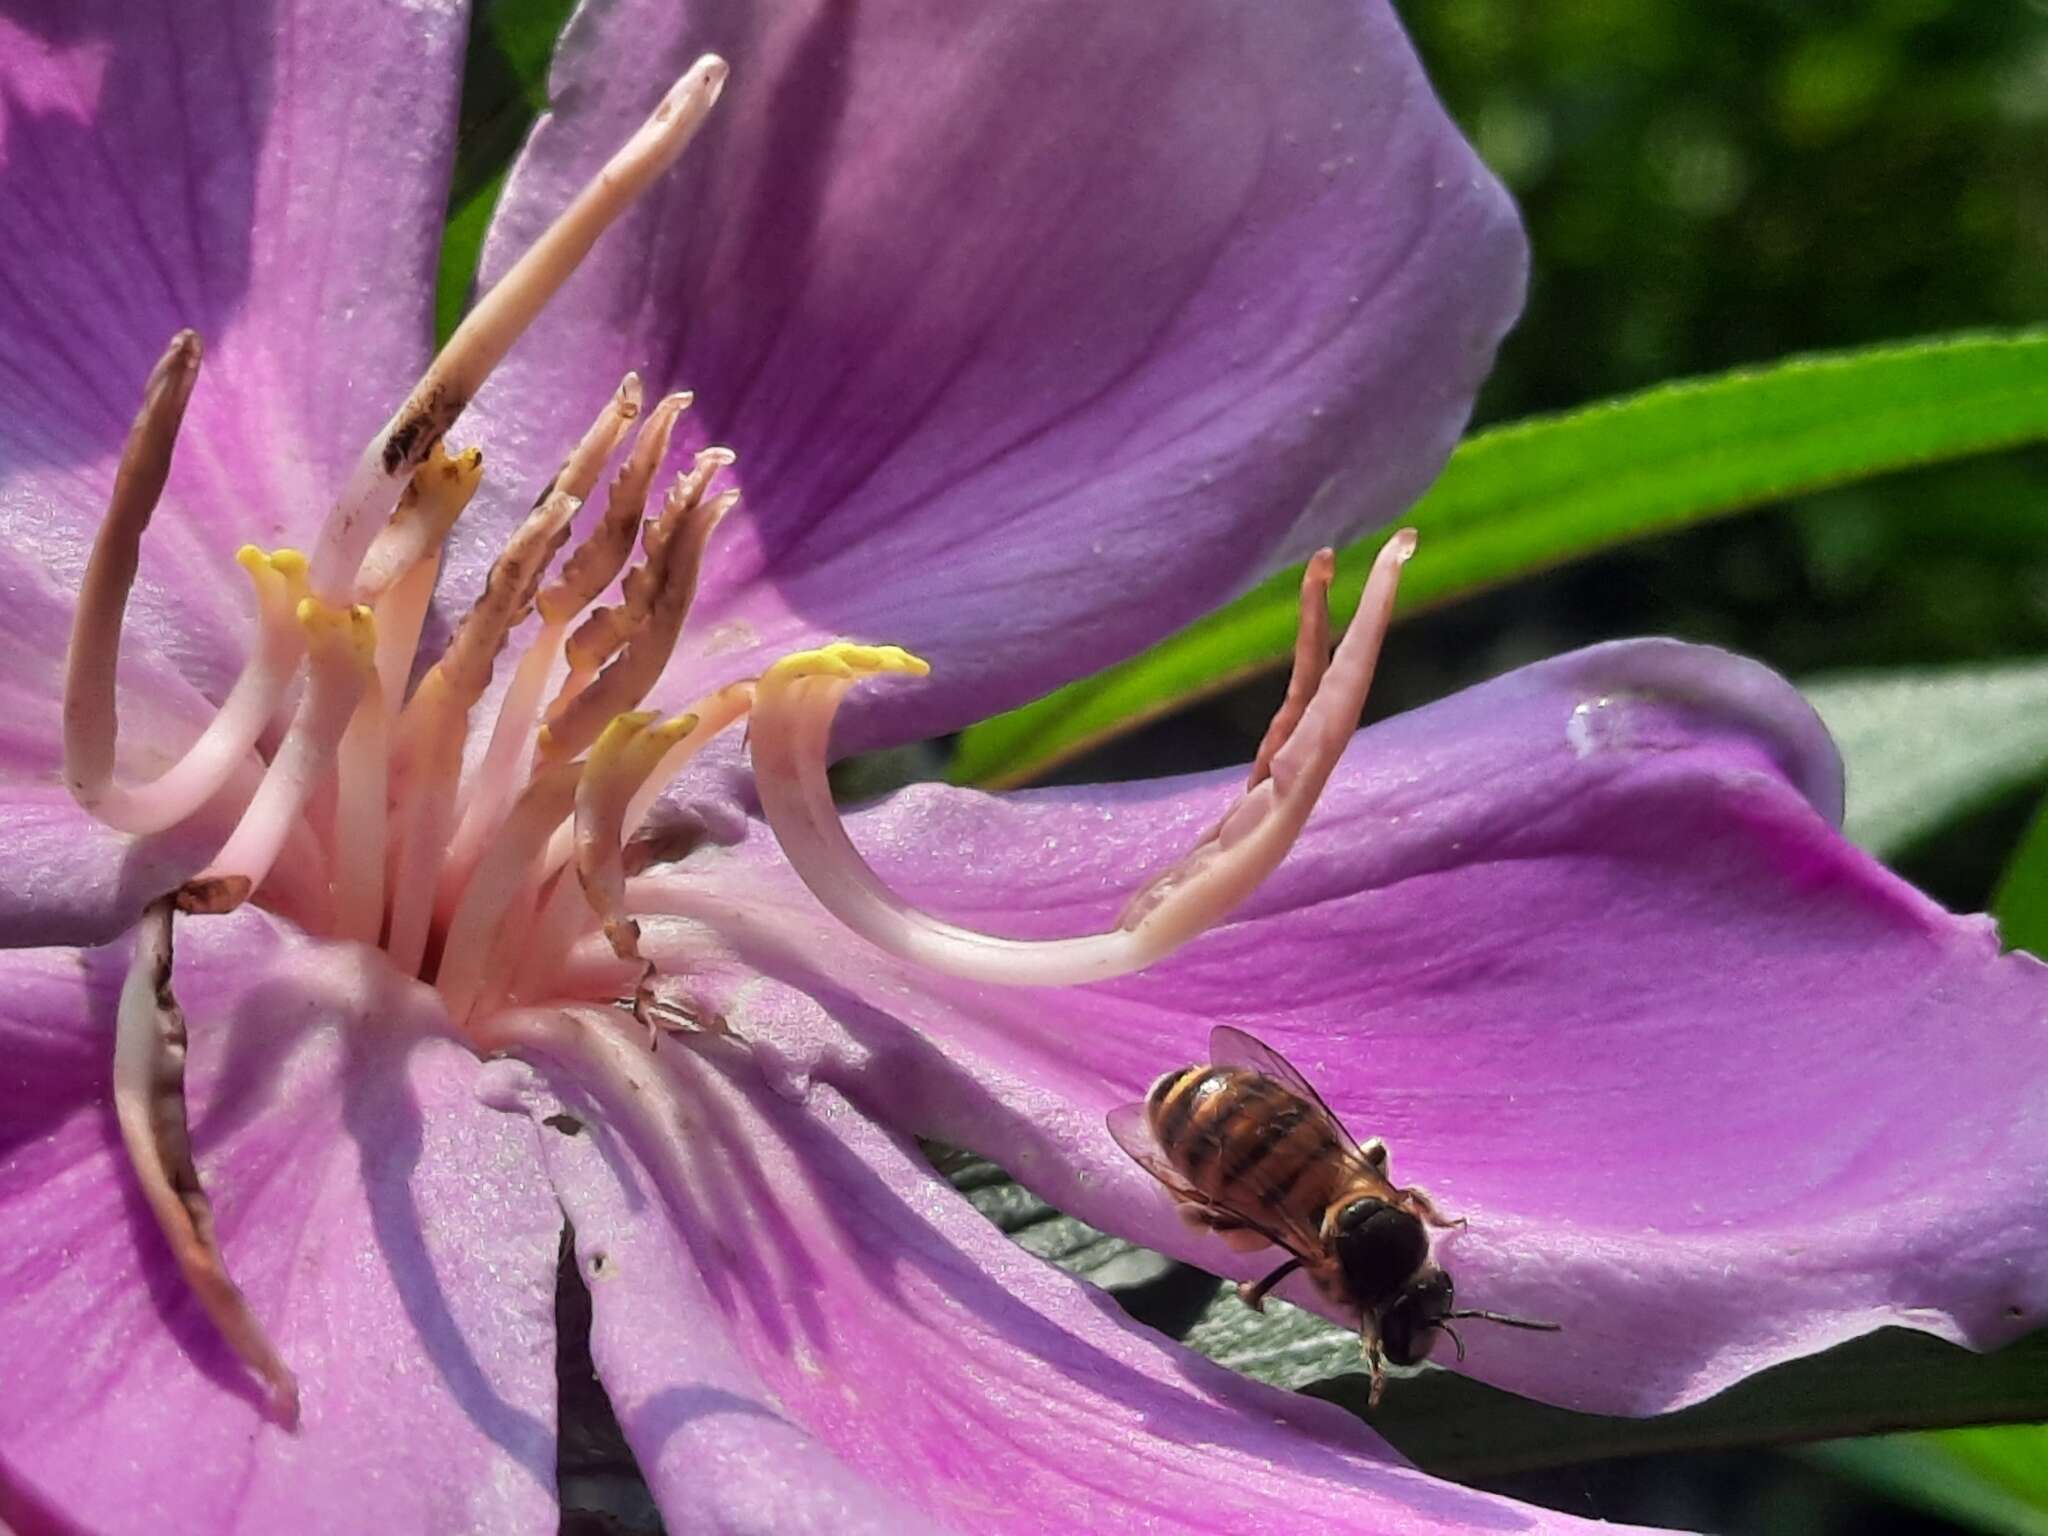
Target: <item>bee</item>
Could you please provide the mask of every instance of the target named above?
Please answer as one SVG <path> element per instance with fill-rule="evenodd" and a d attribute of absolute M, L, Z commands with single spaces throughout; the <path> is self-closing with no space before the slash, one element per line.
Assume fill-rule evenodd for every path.
<path fill-rule="evenodd" d="M 1377 1137 L 1359 1145 L 1305 1078 L 1279 1054 L 1240 1029 L 1219 1025 L 1211 1032 L 1210 1061 L 1169 1071 L 1156 1081 L 1144 1100 L 1111 1111 L 1107 1129 L 1122 1148 L 1170 1191 L 1189 1224 L 1214 1232 L 1240 1252 L 1276 1245 L 1291 1256 L 1262 1279 L 1237 1286 L 1244 1303 L 1258 1311 L 1272 1288 L 1299 1268 L 1338 1309 L 1357 1317 L 1364 1360 L 1371 1375 L 1370 1404 L 1379 1404 L 1388 1366 L 1411 1367 L 1428 1358 L 1440 1333 L 1450 1336 L 1462 1363 L 1466 1350 L 1450 1320 L 1478 1319 L 1523 1329 L 1557 1331 L 1559 1325 L 1453 1306 L 1454 1283 L 1432 1254 L 1430 1230 L 1464 1226 L 1445 1217 L 1422 1190 L 1392 1183 L 1386 1144 Z"/>

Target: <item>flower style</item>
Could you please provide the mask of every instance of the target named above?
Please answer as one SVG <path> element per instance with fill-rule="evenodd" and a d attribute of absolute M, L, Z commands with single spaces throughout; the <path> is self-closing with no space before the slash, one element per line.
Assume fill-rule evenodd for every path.
<path fill-rule="evenodd" d="M 1504 199 L 1445 121 L 1383 6 L 1314 0 L 1275 16 L 1224 3 L 974 12 L 917 4 L 628 4 L 579 13 L 486 252 L 489 293 L 444 357 L 419 374 L 461 31 L 459 8 L 55 7 L 0 25 L 0 202 L 19 257 L 0 295 L 9 647 L 0 782 L 9 865 L 0 1043 L 1 1517 L 22 1527 L 529 1529 L 553 1520 L 552 1285 L 564 1212 L 594 1301 L 593 1355 L 666 1515 L 686 1530 L 1004 1529 L 1060 1521 L 1291 1529 L 1309 1501 L 1338 1529 L 1577 1524 L 1423 1478 L 1337 1410 L 1239 1380 L 1124 1323 L 1100 1295 L 1015 1251 L 932 1175 L 906 1137 L 931 1133 L 984 1151 L 1081 1216 L 1231 1274 L 1247 1266 L 1183 1231 L 1101 1119 L 1225 1019 L 1254 1025 L 1470 1225 L 1449 1260 L 1472 1296 L 1564 1322 L 1559 1338 L 1488 1337 L 1474 1373 L 1585 1408 L 1649 1412 L 1889 1320 L 1989 1346 L 2031 1324 L 2043 1303 L 2043 1202 L 2024 1157 L 2047 1115 L 2039 969 L 1915 896 L 1835 837 L 1840 774 L 1811 713 L 1767 672 L 1717 653 L 1651 642 L 1567 656 L 1376 729 L 1343 752 L 1405 544 L 1391 544 L 1363 620 L 1253 775 L 991 798 L 927 786 L 839 824 L 822 779 L 828 751 L 940 731 L 1114 659 L 1280 561 L 1396 512 L 1441 462 L 1519 294 L 1522 246 Z M 236 561 L 256 591 L 246 645 L 219 594 Z M 695 1029 L 650 1053 L 646 1027 L 688 1016 Z M 461 417 L 490 462 L 439 445 Z M 688 465 L 645 516 L 672 446 Z"/>

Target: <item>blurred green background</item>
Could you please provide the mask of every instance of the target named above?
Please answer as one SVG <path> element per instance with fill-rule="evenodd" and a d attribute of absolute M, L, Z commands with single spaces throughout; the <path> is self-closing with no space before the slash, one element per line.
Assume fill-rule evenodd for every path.
<path fill-rule="evenodd" d="M 1723 0 L 1706 7 L 1633 0 L 1429 0 L 1400 7 L 1449 106 L 1520 200 L 1534 249 L 1530 302 L 1481 403 L 1482 420 L 1508 419 L 1746 362 L 1951 330 L 2038 323 L 2048 314 L 2048 7 L 2037 0 Z M 2032 657 L 2048 653 L 2048 453 L 2032 450 L 1872 483 L 1625 549 L 1415 622 L 1388 656 L 1406 690 L 1434 693 L 1523 659 L 1616 634 L 1663 632 L 1731 646 L 1798 678 L 1842 668 Z M 2048 1531 L 2048 1433 L 1994 1429 L 1820 1451 L 1659 1458 L 1508 1482 L 1504 1488 L 1589 1515 L 1728 1532 Z M 1894 860 L 1952 906 L 1983 908 L 2040 790 L 2037 785 L 2007 795 Z"/>
<path fill-rule="evenodd" d="M 1709 7 L 1630 0 L 1407 0 L 1399 6 L 1450 109 L 1520 199 L 1534 248 L 1530 302 L 1480 403 L 1478 425 L 1557 410 L 1659 382 L 1814 351 L 2048 319 L 2048 4 L 2041 0 L 1721 0 Z M 2048 453 L 2035 448 L 1867 483 L 1630 546 L 1407 621 L 1388 647 L 1373 712 L 1392 713 L 1541 655 L 1624 634 L 1666 633 L 1735 647 L 1802 681 L 1840 670 L 2048 657 Z M 2048 1432 L 2010 1428 L 1863 1441 L 1794 1452 L 1755 1449 L 1641 1458 L 1495 1480 L 1492 1486 L 1584 1515 L 1731 1533 L 2048 1532 Z M 565 0 L 482 0 L 471 54 L 443 287 L 443 326 L 457 315 L 501 171 L 545 97 L 542 73 Z M 1059 771 L 1074 779 L 1147 775 L 1244 761 L 1257 740 L 1280 686 L 1271 679 L 1248 684 L 1122 739 Z M 1893 854 L 1899 868 L 1952 906 L 1984 908 L 2042 790 L 2038 768 Z M 586 1364 L 569 1358 L 564 1368 L 566 1529 L 648 1529 L 651 1515 Z M 565 1293 L 564 1321 L 573 1324 L 582 1302 Z"/>
<path fill-rule="evenodd" d="M 1520 201 L 1533 246 L 1530 300 L 1480 401 L 1475 427 L 1561 409 L 1673 379 L 1815 351 L 1964 330 L 2037 324 L 2048 315 L 2048 7 L 2039 0 L 1887 0 L 1866 4 L 1725 0 L 1705 8 L 1632 0 L 1412 0 L 1400 7 L 1446 103 Z M 1746 651 L 1799 681 L 1842 669 L 1969 662 L 2048 655 L 2048 452 L 2032 449 L 1862 484 L 1599 556 L 1406 622 L 1387 651 L 1372 711 L 1392 713 L 1543 655 L 1614 636 L 1662 632 Z M 1073 781 L 1240 762 L 1268 716 L 1278 683 L 1252 684 L 1060 770 Z M 2041 789 L 2037 779 L 1893 856 L 1902 871 L 1955 908 L 1982 909 Z"/>

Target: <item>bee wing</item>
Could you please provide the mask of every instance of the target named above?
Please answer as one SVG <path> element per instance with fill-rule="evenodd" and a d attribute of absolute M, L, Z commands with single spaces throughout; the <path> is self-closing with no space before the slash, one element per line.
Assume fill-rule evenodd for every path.
<path fill-rule="evenodd" d="M 1167 1188 L 1178 1202 L 1205 1209 L 1211 1208 L 1211 1202 L 1191 1187 L 1165 1156 L 1152 1132 L 1145 1102 L 1139 1101 L 1119 1106 L 1108 1113 L 1105 1123 L 1112 1137 L 1133 1160 Z"/>
<path fill-rule="evenodd" d="M 1242 1251 L 1270 1244 L 1284 1248 L 1304 1260 L 1311 1258 L 1320 1244 L 1315 1233 L 1291 1223 L 1275 1225 L 1278 1212 L 1262 1212 L 1214 1202 L 1193 1188 L 1165 1156 L 1153 1134 L 1145 1104 L 1141 1101 L 1119 1106 L 1108 1113 L 1105 1123 L 1113 1139 L 1133 1160 L 1166 1187 L 1189 1220 L 1218 1234 L 1232 1247 Z"/>
<path fill-rule="evenodd" d="M 1358 1143 L 1315 1088 L 1296 1068 L 1275 1050 L 1244 1031 L 1228 1025 L 1215 1025 L 1210 1036 L 1211 1061 L 1218 1065 L 1248 1068 L 1276 1080 L 1320 1112 L 1347 1153 L 1364 1163 L 1363 1153 Z"/>

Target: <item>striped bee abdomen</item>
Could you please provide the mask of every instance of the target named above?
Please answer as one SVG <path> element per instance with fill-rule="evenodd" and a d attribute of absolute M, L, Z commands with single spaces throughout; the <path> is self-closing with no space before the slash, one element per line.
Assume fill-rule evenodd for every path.
<path fill-rule="evenodd" d="M 1147 1113 L 1155 1139 L 1163 1153 L 1196 1192 L 1223 1206 L 1288 1206 L 1311 1228 L 1318 1224 L 1339 1143 L 1327 1117 L 1277 1081 L 1249 1068 L 1197 1065 L 1161 1077 L 1147 1097 Z"/>

